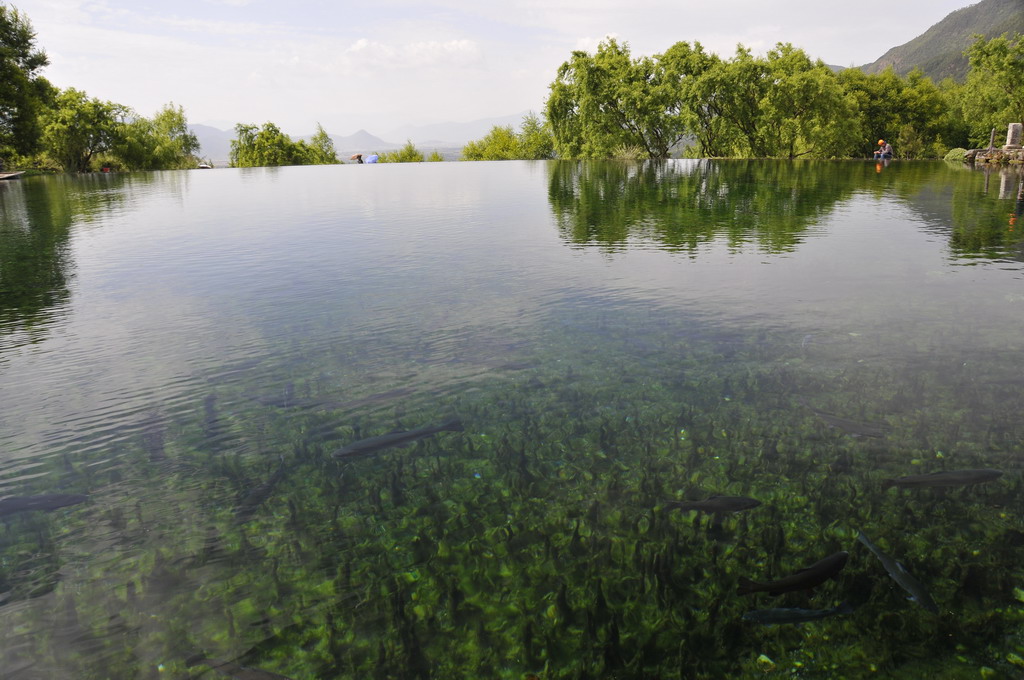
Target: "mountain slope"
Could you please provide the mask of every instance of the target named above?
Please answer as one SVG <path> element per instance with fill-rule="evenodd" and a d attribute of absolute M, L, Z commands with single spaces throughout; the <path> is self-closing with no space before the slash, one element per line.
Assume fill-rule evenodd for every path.
<path fill-rule="evenodd" d="M 225 164 L 229 156 L 230 148 L 230 141 L 235 138 L 235 132 L 221 130 L 211 126 L 199 124 L 189 124 L 189 130 L 196 135 L 200 145 L 199 157 L 212 161 L 216 164 Z"/>
<path fill-rule="evenodd" d="M 875 62 L 859 67 L 867 73 L 878 73 L 891 66 L 897 74 L 905 75 L 916 67 L 937 82 L 947 77 L 960 81 L 965 78 L 969 68 L 968 61 L 963 53 L 974 41 L 974 34 L 983 34 L 987 39 L 1004 34 L 1024 33 L 1024 0 L 983 0 L 978 3 L 953 12 L 919 36 L 905 44 L 891 49 Z"/>

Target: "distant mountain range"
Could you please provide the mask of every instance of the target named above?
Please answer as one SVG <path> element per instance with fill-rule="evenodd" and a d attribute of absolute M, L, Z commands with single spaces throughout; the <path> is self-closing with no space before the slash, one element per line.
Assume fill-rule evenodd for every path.
<path fill-rule="evenodd" d="M 873 63 L 858 67 L 869 74 L 878 73 L 891 66 L 899 75 L 905 75 L 916 67 L 937 82 L 949 77 L 962 82 L 969 70 L 968 60 L 963 53 L 974 41 L 974 36 L 979 33 L 989 39 L 1004 34 L 1024 33 L 1024 0 L 983 0 L 976 4 L 954 11 L 922 34 L 905 44 L 891 49 Z"/>
<path fill-rule="evenodd" d="M 962 54 L 973 42 L 976 34 L 990 38 L 1005 34 L 1024 33 L 1024 0 L 983 0 L 976 4 L 954 11 L 919 36 L 905 44 L 888 50 L 881 58 L 858 68 L 868 73 L 878 73 L 891 66 L 899 75 L 905 75 L 916 67 L 937 82 L 947 77 L 962 81 L 969 70 L 968 59 Z M 528 110 L 515 114 L 471 121 L 400 127 L 384 134 L 389 142 L 362 129 L 348 136 L 331 135 L 339 156 L 346 161 L 351 154 L 396 150 L 410 140 L 421 151 L 428 154 L 436 149 L 446 160 L 457 159 L 466 143 L 483 137 L 495 126 L 519 126 Z M 226 165 L 235 132 L 204 125 L 190 125 L 201 145 L 201 156 L 219 165 Z M 309 140 L 310 134 L 299 138 Z"/>

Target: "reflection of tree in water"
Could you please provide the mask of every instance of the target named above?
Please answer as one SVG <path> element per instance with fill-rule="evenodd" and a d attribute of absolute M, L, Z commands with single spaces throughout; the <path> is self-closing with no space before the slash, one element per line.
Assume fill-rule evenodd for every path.
<path fill-rule="evenodd" d="M 584 163 L 563 162 L 552 165 L 548 195 L 564 238 L 576 244 L 622 245 L 628 240 L 656 241 L 669 250 L 693 251 L 703 243 L 723 238 L 733 247 L 753 242 L 771 252 L 789 251 L 796 245 L 802 232 L 861 185 L 860 176 L 868 177 L 868 166 L 833 163 L 736 161 L 701 161 L 658 163 Z"/>
<path fill-rule="evenodd" d="M 55 308 L 67 300 L 73 266 L 68 244 L 71 227 L 76 221 L 88 221 L 108 208 L 112 202 L 120 202 L 122 195 L 109 189 L 123 185 L 124 179 L 120 176 L 99 176 L 67 177 L 63 176 L 7 182 L 0 185 L 0 331 L 7 333 L 18 330 L 30 330 L 47 324 Z"/>
<path fill-rule="evenodd" d="M 924 228 L 949 238 L 951 251 L 958 257 L 1008 258 L 1024 262 L 1024 175 L 1019 167 L 969 169 L 938 163 L 901 163 L 877 172 L 874 164 L 853 162 L 701 161 L 657 163 L 591 162 L 560 162 L 551 164 L 548 196 L 564 239 L 578 245 L 599 244 L 615 250 L 631 242 L 657 243 L 662 249 L 695 253 L 700 245 L 721 239 L 734 249 L 752 243 L 770 252 L 788 252 L 800 242 L 801 234 L 841 202 L 856 194 L 896 197 L 927 222 Z"/>
<path fill-rule="evenodd" d="M 953 230 L 950 239 L 951 250 L 958 256 L 1011 259 L 1024 262 L 1024 174 L 1019 167 L 1011 166 L 996 167 L 986 166 L 970 172 L 959 173 L 965 179 L 954 186 L 952 216 Z"/>

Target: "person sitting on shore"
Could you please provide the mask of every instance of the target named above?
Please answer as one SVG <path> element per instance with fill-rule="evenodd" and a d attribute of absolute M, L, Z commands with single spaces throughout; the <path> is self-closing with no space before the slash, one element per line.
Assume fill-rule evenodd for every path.
<path fill-rule="evenodd" d="M 874 159 L 891 159 L 893 154 L 892 147 L 884 139 L 880 139 L 878 142 L 880 148 L 874 152 Z"/>

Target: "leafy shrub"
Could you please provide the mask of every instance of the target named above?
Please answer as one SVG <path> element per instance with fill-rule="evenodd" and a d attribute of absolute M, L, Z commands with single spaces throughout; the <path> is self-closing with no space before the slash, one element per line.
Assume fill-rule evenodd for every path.
<path fill-rule="evenodd" d="M 424 162 L 424 155 L 416 148 L 409 139 L 406 144 L 400 149 L 396 151 L 391 151 L 380 155 L 378 163 L 394 163 L 417 162 Z"/>

